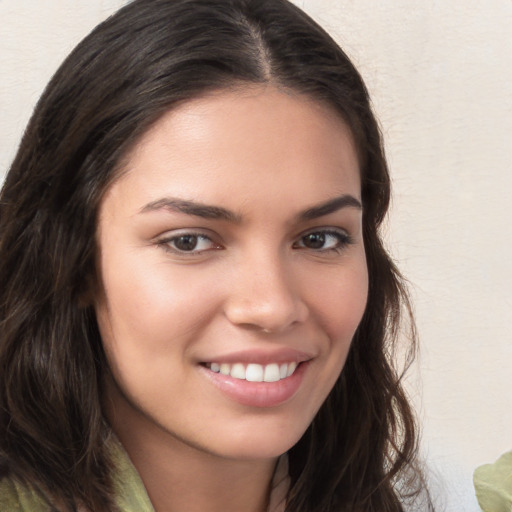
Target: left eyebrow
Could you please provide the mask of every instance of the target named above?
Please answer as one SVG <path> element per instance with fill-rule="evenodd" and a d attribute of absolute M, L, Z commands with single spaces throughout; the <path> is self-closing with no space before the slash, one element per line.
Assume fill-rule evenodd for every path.
<path fill-rule="evenodd" d="M 241 219 L 239 215 L 231 211 L 221 207 L 175 198 L 167 198 L 167 197 L 149 203 L 143 207 L 140 211 L 142 213 L 159 210 L 168 210 L 208 219 L 224 220 L 236 223 L 240 223 Z"/>
<path fill-rule="evenodd" d="M 298 221 L 306 221 L 315 219 L 335 212 L 343 208 L 351 207 L 362 210 L 362 205 L 360 201 L 353 196 L 348 194 L 345 194 L 327 201 L 318 205 L 316 205 L 301 212 L 297 216 Z"/>

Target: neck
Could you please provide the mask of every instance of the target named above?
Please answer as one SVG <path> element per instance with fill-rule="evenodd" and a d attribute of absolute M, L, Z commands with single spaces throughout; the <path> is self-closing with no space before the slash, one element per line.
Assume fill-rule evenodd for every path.
<path fill-rule="evenodd" d="M 131 458 L 143 481 L 156 512 L 241 512 L 266 512 L 270 485 L 276 461 L 255 462 L 251 461 L 231 461 L 200 452 L 194 448 L 186 446 L 179 446 L 180 442 L 160 444 L 155 440 L 138 439 L 132 436 L 121 436 L 121 441 Z"/>

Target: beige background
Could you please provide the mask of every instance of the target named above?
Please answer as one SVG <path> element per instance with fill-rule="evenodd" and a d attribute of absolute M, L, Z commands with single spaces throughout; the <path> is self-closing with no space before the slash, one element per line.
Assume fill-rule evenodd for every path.
<path fill-rule="evenodd" d="M 389 246 L 412 285 L 422 343 L 422 357 L 409 378 L 410 388 L 423 416 L 423 452 L 429 464 L 434 491 L 448 512 L 478 512 L 470 477 L 475 466 L 496 459 L 500 453 L 512 449 L 512 326 L 512 265 L 510 256 L 512 245 L 512 1 L 508 0 L 345 0 L 295 0 L 332 33 L 357 64 L 368 84 L 386 139 L 386 146 L 394 180 L 394 201 L 388 229 Z M 0 0 L 0 178 L 9 166 L 25 124 L 42 89 L 65 55 L 92 27 L 122 4 L 122 0 Z"/>

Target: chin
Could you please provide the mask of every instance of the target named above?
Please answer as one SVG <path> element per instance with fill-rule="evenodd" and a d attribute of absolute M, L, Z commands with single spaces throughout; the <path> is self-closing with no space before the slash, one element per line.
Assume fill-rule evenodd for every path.
<path fill-rule="evenodd" d="M 222 444 L 217 444 L 216 448 L 208 450 L 217 452 L 217 454 L 227 458 L 251 460 L 276 458 L 287 452 L 291 448 L 301 439 L 310 423 L 300 428 L 290 429 L 290 425 L 267 425 L 258 427 L 251 431 L 247 429 L 231 432 L 223 440 Z M 221 441 L 218 437 L 216 441 Z"/>

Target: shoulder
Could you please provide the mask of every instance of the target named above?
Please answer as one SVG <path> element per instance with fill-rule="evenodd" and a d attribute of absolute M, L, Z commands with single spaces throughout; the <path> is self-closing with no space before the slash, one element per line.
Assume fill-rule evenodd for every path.
<path fill-rule="evenodd" d="M 51 510 L 47 503 L 32 490 L 16 482 L 8 477 L 5 477 L 0 480 L 0 510 L 3 512 L 50 512 Z"/>

